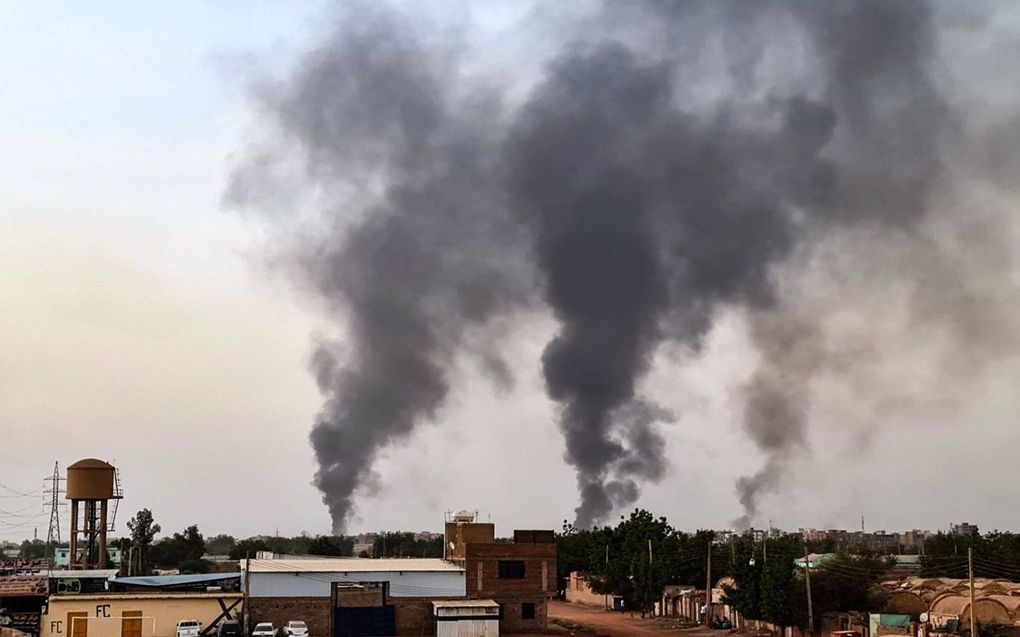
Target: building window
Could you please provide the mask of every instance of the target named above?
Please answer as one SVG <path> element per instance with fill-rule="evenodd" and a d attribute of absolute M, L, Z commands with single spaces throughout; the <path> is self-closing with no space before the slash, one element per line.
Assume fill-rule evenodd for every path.
<path fill-rule="evenodd" d="M 531 620 L 535 619 L 535 603 L 523 603 L 521 607 L 521 618 L 527 620 Z"/>
<path fill-rule="evenodd" d="M 498 579 L 521 579 L 525 578 L 525 562 L 517 560 L 500 560 L 498 563 Z"/>

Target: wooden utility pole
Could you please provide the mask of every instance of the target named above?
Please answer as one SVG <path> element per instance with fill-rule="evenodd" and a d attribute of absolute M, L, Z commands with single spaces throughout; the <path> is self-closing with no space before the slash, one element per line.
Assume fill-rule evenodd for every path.
<path fill-rule="evenodd" d="M 813 608 L 811 594 L 810 567 L 809 555 L 807 545 L 805 542 L 804 549 L 805 571 L 806 597 L 807 599 L 808 623 L 808 636 L 814 636 L 814 625 Z"/>
<path fill-rule="evenodd" d="M 970 605 L 970 637 L 977 637 L 975 605 L 975 588 L 974 579 L 973 556 L 972 547 L 968 547 L 968 554 L 969 587 Z"/>
<path fill-rule="evenodd" d="M 712 551 L 712 539 L 709 539 L 708 544 L 706 570 L 706 581 L 704 623 L 709 627 L 710 621 L 712 601 L 711 563 Z"/>

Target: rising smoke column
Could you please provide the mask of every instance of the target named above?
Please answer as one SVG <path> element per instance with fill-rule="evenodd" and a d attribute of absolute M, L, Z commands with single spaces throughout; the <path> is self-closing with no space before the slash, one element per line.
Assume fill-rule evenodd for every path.
<path fill-rule="evenodd" d="M 677 417 L 641 395 L 640 386 L 660 345 L 671 341 L 697 351 L 720 310 L 741 308 L 762 361 L 744 392 L 746 432 L 765 455 L 764 468 L 736 485 L 748 524 L 762 494 L 778 487 L 785 464 L 806 444 L 811 379 L 828 365 L 825 344 L 811 318 L 791 316 L 777 299 L 773 269 L 829 234 L 860 226 L 909 235 L 925 218 L 926 198 L 941 174 L 939 142 L 955 121 L 931 78 L 935 39 L 927 4 L 905 1 L 791 2 L 614 2 L 594 5 L 577 26 L 555 24 L 550 54 L 522 98 L 498 87 L 514 83 L 466 71 L 467 44 L 384 8 L 351 8 L 336 32 L 286 80 L 264 88 L 260 99 L 277 134 L 235 170 L 230 197 L 240 205 L 254 206 L 287 158 L 301 158 L 301 180 L 320 201 L 317 216 L 286 215 L 280 225 L 299 238 L 290 245 L 295 275 L 334 313 L 343 335 L 318 344 L 311 363 L 325 403 L 311 436 L 319 466 L 316 478 L 337 530 L 343 529 L 379 450 L 438 416 L 451 387 L 451 361 L 467 352 L 506 382 L 498 343 L 489 339 L 494 321 L 543 303 L 559 324 L 540 361 L 548 394 L 558 405 L 567 461 L 576 469 L 580 498 L 576 523 L 585 527 L 638 500 L 641 481 L 662 479 L 667 465 L 660 425 Z M 802 44 L 763 72 L 761 62 L 779 41 Z M 708 53 L 721 42 L 721 64 Z"/>
<path fill-rule="evenodd" d="M 888 225 L 892 230 L 907 231 L 924 219 L 928 197 L 942 171 L 942 164 L 938 146 L 956 119 L 938 91 L 928 66 L 937 58 L 930 7 L 926 3 L 894 2 L 803 3 L 794 12 L 804 23 L 820 55 L 825 86 L 825 101 L 840 118 L 831 152 L 839 158 L 826 194 L 806 211 L 825 223 L 848 224 L 864 223 Z M 824 367 L 827 359 L 814 326 L 784 315 L 781 307 L 752 315 L 751 334 L 764 358 L 747 389 L 745 428 L 767 458 L 757 473 L 738 480 L 737 489 L 745 514 L 733 524 L 742 529 L 753 520 L 760 495 L 775 490 L 793 453 L 806 444 L 806 417 L 810 379 Z"/>
<path fill-rule="evenodd" d="M 261 88 L 262 104 L 274 115 L 280 138 L 236 169 L 229 198 L 243 205 L 254 205 L 274 170 L 292 154 L 302 157 L 308 187 L 326 192 L 327 207 L 310 221 L 294 213 L 284 219 L 283 229 L 293 228 L 292 271 L 325 302 L 344 329 L 344 337 L 318 342 L 310 363 L 325 402 L 310 435 L 319 468 L 314 479 L 330 511 L 335 532 L 342 532 L 352 515 L 354 492 L 373 483 L 371 468 L 379 449 L 410 434 L 418 423 L 435 418 L 449 390 L 448 369 L 454 354 L 476 342 L 496 343 L 490 336 L 478 336 L 494 313 L 505 313 L 522 299 L 525 277 L 515 270 L 524 262 L 513 254 L 517 230 L 505 222 L 491 170 L 500 103 L 481 86 L 459 97 L 450 90 L 456 59 L 451 41 L 428 41 L 401 16 L 384 10 L 356 8 L 322 47 L 310 54 L 287 81 Z M 509 382 L 498 352 L 490 345 L 480 353 L 481 365 L 503 383 Z"/>

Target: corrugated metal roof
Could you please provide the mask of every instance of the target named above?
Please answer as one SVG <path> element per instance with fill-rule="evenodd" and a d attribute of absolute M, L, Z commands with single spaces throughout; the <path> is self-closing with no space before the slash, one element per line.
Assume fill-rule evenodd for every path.
<path fill-rule="evenodd" d="M 215 574 L 196 574 L 169 576 L 142 576 L 117 578 L 113 580 L 114 584 L 151 587 L 167 587 L 212 582 L 234 579 L 240 579 L 242 573 L 217 573 Z"/>
<path fill-rule="evenodd" d="M 115 577 L 119 571 L 118 569 L 104 569 L 100 570 L 56 570 L 40 572 L 40 575 L 45 575 L 52 579 L 61 578 L 102 578 L 107 579 Z"/>
<path fill-rule="evenodd" d="M 366 572 L 464 572 L 463 568 L 438 558 L 335 558 L 333 559 L 293 559 L 251 560 L 248 566 L 252 573 L 272 573 L 276 572 L 297 573 L 331 573 Z"/>

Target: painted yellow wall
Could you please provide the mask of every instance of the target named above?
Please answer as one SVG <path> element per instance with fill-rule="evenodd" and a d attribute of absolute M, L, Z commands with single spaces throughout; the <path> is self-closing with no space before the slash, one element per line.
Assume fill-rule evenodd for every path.
<path fill-rule="evenodd" d="M 82 595 L 55 595 L 50 597 L 48 610 L 41 620 L 40 637 L 82 637 L 73 635 L 67 619 L 68 612 L 87 612 L 87 637 L 122 637 L 122 616 L 124 611 L 142 611 L 141 637 L 175 637 L 177 621 L 194 619 L 202 622 L 203 628 L 218 622 L 223 611 L 220 602 L 228 608 L 243 597 L 240 593 L 183 593 L 141 594 L 127 593 L 123 594 Z M 242 604 L 238 603 L 230 612 L 229 619 L 241 619 Z"/>

